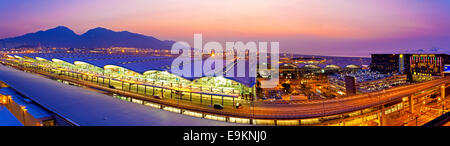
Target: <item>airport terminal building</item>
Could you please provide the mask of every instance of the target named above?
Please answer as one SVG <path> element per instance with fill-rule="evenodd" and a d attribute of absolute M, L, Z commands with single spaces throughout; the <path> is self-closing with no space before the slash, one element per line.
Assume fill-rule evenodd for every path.
<path fill-rule="evenodd" d="M 104 85 L 110 88 L 133 92 L 145 95 L 155 96 L 159 98 L 178 98 L 188 101 L 211 105 L 215 104 L 228 105 L 233 105 L 240 102 L 255 100 L 255 91 L 256 77 L 227 77 L 225 74 L 233 70 L 236 76 L 237 70 L 232 68 L 236 68 L 235 63 L 228 64 L 224 63 L 224 68 L 219 70 L 223 72 L 223 76 L 216 76 L 186 77 L 171 71 L 172 63 L 176 57 L 172 56 L 143 55 L 96 53 L 25 53 L 23 54 L 9 54 L 5 61 L 24 67 L 33 68 L 50 72 L 63 76 L 79 78 L 89 82 Z M 246 73 L 249 73 L 249 67 L 246 67 Z M 195 62 L 192 58 L 192 64 Z M 184 66 L 177 66 L 181 68 Z"/>
<path fill-rule="evenodd" d="M 444 69 L 445 65 L 450 65 L 450 59 L 449 55 L 445 54 L 372 54 L 371 59 L 372 57 L 372 62 L 370 66 L 371 70 L 386 74 L 391 73 L 407 74 L 408 81 L 427 81 L 435 79 L 444 76 Z"/>

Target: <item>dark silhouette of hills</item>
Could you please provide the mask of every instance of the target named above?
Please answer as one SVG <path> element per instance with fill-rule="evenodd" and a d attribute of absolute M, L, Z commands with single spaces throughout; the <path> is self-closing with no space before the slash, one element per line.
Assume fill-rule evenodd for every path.
<path fill-rule="evenodd" d="M 81 35 L 76 34 L 70 29 L 64 26 L 58 26 L 58 27 L 43 31 L 39 31 L 34 33 L 30 33 L 20 36 L 11 38 L 1 39 L 0 42 L 4 47 L 10 48 L 22 46 L 35 46 L 65 48 L 96 48 L 119 47 L 149 48 L 158 49 L 170 49 L 174 41 L 162 41 L 150 36 L 143 35 L 126 31 L 117 32 L 115 31 L 100 27 L 89 30 L 85 33 Z"/>

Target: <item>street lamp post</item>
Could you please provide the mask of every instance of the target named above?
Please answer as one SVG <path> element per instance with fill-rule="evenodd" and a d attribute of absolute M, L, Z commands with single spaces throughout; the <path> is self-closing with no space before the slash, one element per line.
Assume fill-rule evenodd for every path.
<path fill-rule="evenodd" d="M 445 112 L 445 106 L 446 105 L 442 104 L 442 116 Z"/>
<path fill-rule="evenodd" d="M 416 121 L 416 126 L 418 126 L 418 117 L 417 115 L 415 119 Z"/>
<path fill-rule="evenodd" d="M 325 109 L 324 104 L 324 100 L 322 100 L 322 103 L 323 107 L 322 105 L 323 111 L 323 116 L 325 116 Z"/>

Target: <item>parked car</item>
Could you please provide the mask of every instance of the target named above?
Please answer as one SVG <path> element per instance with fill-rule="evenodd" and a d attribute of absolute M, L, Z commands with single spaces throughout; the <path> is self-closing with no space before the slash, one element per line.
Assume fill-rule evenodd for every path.
<path fill-rule="evenodd" d="M 241 104 L 240 103 L 236 103 L 235 108 L 238 109 L 240 108 Z"/>
<path fill-rule="evenodd" d="M 224 108 L 223 105 L 219 104 L 214 104 L 213 108 L 214 106 L 214 109 L 223 109 Z"/>

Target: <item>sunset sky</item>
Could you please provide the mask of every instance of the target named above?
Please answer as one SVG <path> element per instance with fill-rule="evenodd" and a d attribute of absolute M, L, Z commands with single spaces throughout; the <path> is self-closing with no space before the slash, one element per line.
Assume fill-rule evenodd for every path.
<path fill-rule="evenodd" d="M 204 40 L 231 41 L 280 41 L 281 52 L 291 52 L 305 54 L 336 55 L 345 56 L 367 56 L 371 53 L 386 52 L 397 49 L 415 49 L 436 47 L 450 50 L 450 0 L 329 0 L 325 2 L 316 0 L 215 0 L 57 0 L 0 0 L 0 38 L 6 38 L 47 29 L 62 25 L 73 29 L 76 33 L 81 34 L 92 28 L 103 27 L 118 31 L 125 30 L 152 36 L 164 40 L 192 41 L 194 33 L 202 33 Z"/>

